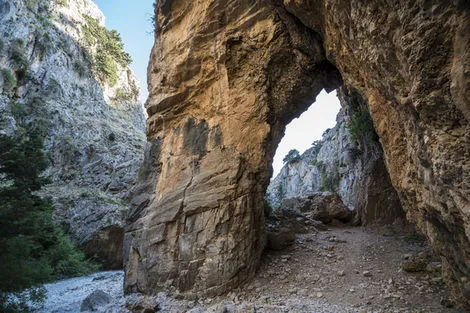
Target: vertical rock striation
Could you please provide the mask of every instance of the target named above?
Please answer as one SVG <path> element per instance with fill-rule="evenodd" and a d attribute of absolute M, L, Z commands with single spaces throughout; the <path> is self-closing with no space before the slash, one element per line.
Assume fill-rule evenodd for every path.
<path fill-rule="evenodd" d="M 426 234 L 431 245 L 442 257 L 446 266 L 445 277 L 462 299 L 470 300 L 470 247 L 469 194 L 470 188 L 469 63 L 469 6 L 466 1 L 357 1 L 335 0 L 197 1 L 167 0 L 158 2 L 156 17 L 156 41 L 150 61 L 147 135 L 156 145 L 147 162 L 157 172 L 143 176 L 141 183 L 147 194 L 134 197 L 134 208 L 126 232 L 126 289 L 150 292 L 169 286 L 185 291 L 219 293 L 239 284 L 254 273 L 263 245 L 263 195 L 271 173 L 270 162 L 286 124 L 308 107 L 322 88 L 334 89 L 342 85 L 358 94 L 367 104 L 384 151 L 386 166 L 408 218 Z"/>
<path fill-rule="evenodd" d="M 172 285 L 182 292 L 221 293 L 239 284 L 253 275 L 264 247 L 263 222 L 263 197 L 271 175 L 271 162 L 275 147 L 282 135 L 284 125 L 293 117 L 300 114 L 322 88 L 332 89 L 338 87 L 341 80 L 337 71 L 326 59 L 319 36 L 303 26 L 281 7 L 268 2 L 236 1 L 209 1 L 205 2 L 161 1 L 158 5 L 156 19 L 158 30 L 149 68 L 150 96 L 146 105 L 149 114 L 148 137 L 157 145 L 148 156 L 158 172 L 140 181 L 151 190 L 147 196 L 137 195 L 126 232 L 126 290 L 150 293 Z"/>

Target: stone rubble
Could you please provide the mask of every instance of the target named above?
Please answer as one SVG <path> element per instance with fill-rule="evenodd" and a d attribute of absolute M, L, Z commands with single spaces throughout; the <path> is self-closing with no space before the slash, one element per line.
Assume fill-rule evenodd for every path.
<path fill-rule="evenodd" d="M 46 285 L 49 295 L 44 312 L 79 312 L 80 301 L 95 290 L 103 290 L 114 298 L 112 303 L 100 307 L 96 312 L 105 313 L 151 313 L 155 312 L 172 313 L 178 312 L 203 313 L 207 312 L 218 313 L 260 312 L 267 313 L 305 312 L 328 313 L 334 312 L 381 313 L 411 312 L 418 313 L 465 313 L 464 309 L 459 308 L 440 277 L 440 263 L 427 249 L 424 241 L 411 234 L 388 236 L 384 229 L 358 228 L 343 225 L 332 227 L 326 231 L 298 234 L 295 242 L 284 249 L 267 251 L 263 257 L 259 271 L 252 281 L 224 296 L 210 297 L 191 297 L 172 291 L 161 292 L 156 296 L 147 296 L 139 294 L 122 295 L 123 276 L 121 272 L 96 274 L 89 278 L 81 278 L 57 283 L 58 287 L 54 284 Z M 401 264 L 411 259 L 424 256 L 433 270 L 429 271 L 409 273 L 401 269 Z M 76 286 L 80 284 L 77 280 L 81 280 L 85 290 L 77 294 Z M 54 309 L 49 309 L 52 303 L 61 303 Z M 72 305 L 68 305 L 68 301 L 79 301 Z"/>

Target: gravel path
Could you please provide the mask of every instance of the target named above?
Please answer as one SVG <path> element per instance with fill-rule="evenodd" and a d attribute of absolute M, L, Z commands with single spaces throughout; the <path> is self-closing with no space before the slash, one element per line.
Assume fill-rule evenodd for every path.
<path fill-rule="evenodd" d="M 115 298 L 115 303 L 103 308 L 98 312 L 117 313 L 129 312 L 125 307 L 137 313 L 136 307 L 152 308 L 157 312 L 188 312 L 192 313 L 215 312 L 219 313 L 244 312 L 248 313 L 261 312 L 326 312 L 373 312 L 382 313 L 397 312 L 430 313 L 438 312 L 461 313 L 466 311 L 456 308 L 440 276 L 440 265 L 427 250 L 424 242 L 412 236 L 399 236 L 350 226 L 336 227 L 324 232 L 298 235 L 295 243 L 283 251 L 268 251 L 264 256 L 259 272 L 253 281 L 223 297 L 211 298 L 202 298 L 194 301 L 178 300 L 162 292 L 156 297 L 147 297 L 132 295 L 124 298 L 122 294 L 123 272 L 110 272 L 98 273 L 91 276 L 66 280 L 45 286 L 48 292 L 48 298 L 45 308 L 40 312 L 79 312 L 82 300 L 94 290 L 103 290 Z M 409 273 L 402 270 L 401 265 L 417 255 L 427 260 L 420 272 Z"/>

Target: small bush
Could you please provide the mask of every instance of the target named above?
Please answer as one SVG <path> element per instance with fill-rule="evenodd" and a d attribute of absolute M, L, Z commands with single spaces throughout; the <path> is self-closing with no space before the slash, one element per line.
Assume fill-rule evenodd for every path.
<path fill-rule="evenodd" d="M 51 78 L 48 83 L 46 88 L 45 89 L 45 93 L 44 94 L 48 96 L 53 95 L 57 96 L 62 94 L 63 89 L 59 81 L 54 78 Z"/>
<path fill-rule="evenodd" d="M 135 82 L 132 82 L 131 85 L 131 92 L 136 99 L 138 97 L 140 92 L 139 88 Z"/>
<path fill-rule="evenodd" d="M 34 11 L 35 11 L 37 4 L 37 0 L 26 0 L 26 6 L 29 10 Z"/>
<path fill-rule="evenodd" d="M 116 135 L 114 133 L 110 133 L 108 137 L 109 140 L 113 142 L 116 140 Z"/>
<path fill-rule="evenodd" d="M 24 41 L 21 39 L 16 39 L 11 46 L 10 55 L 11 60 L 14 62 L 16 68 L 15 70 L 18 82 L 19 81 L 20 81 L 28 76 L 28 72 L 29 68 L 30 65 L 28 60 L 25 55 L 24 46 Z"/>
<path fill-rule="evenodd" d="M 339 177 L 337 173 L 332 173 L 328 174 L 323 172 L 321 176 L 322 180 L 322 184 L 321 189 L 323 191 L 328 191 L 335 192 L 338 190 L 339 184 Z"/>
<path fill-rule="evenodd" d="M 44 57 L 50 50 L 52 46 L 52 44 L 50 40 L 50 38 L 47 33 L 44 35 L 39 37 L 39 40 L 37 40 L 37 51 L 39 58 L 40 61 L 42 62 L 44 59 Z"/>
<path fill-rule="evenodd" d="M 155 17 L 156 15 L 157 6 L 157 2 L 156 0 L 153 4 L 153 8 L 154 14 L 151 14 L 150 21 L 152 25 L 154 32 L 157 33 L 159 29 L 159 26 Z"/>
<path fill-rule="evenodd" d="M 285 198 L 285 194 L 286 194 L 284 189 L 281 183 L 280 182 L 276 189 L 276 195 L 275 195 L 278 200 L 279 203 L 281 203 L 281 201 Z"/>
<path fill-rule="evenodd" d="M 25 66 L 25 67 L 29 66 L 29 63 L 25 56 L 24 45 L 24 41 L 21 39 L 17 39 L 12 43 L 11 50 L 11 59 L 14 61 L 16 65 L 21 66 Z"/>
<path fill-rule="evenodd" d="M 116 91 L 116 100 L 119 101 L 130 101 L 134 98 L 134 94 L 131 90 L 131 92 L 127 92 L 126 90 L 122 88 L 118 88 Z"/>
<path fill-rule="evenodd" d="M 310 165 L 318 167 L 320 169 L 322 169 L 324 165 L 324 163 L 320 160 L 316 159 L 318 158 L 313 158 L 310 163 Z"/>
<path fill-rule="evenodd" d="M 71 51 L 70 43 L 67 39 L 63 38 L 59 43 L 58 45 L 59 49 L 63 51 L 69 58 L 73 58 L 73 53 Z"/>
<path fill-rule="evenodd" d="M 3 88 L 6 92 L 10 94 L 16 87 L 17 84 L 16 79 L 13 74 L 9 69 L 3 68 L 0 71 L 0 73 L 3 79 Z"/>
<path fill-rule="evenodd" d="M 19 120 L 25 118 L 27 113 L 26 112 L 25 107 L 21 104 L 16 102 L 12 104 L 10 108 L 11 113 L 15 119 Z"/>
<path fill-rule="evenodd" d="M 61 6 L 66 7 L 68 7 L 69 6 L 68 1 L 69 0 L 56 0 L 56 3 Z"/>
<path fill-rule="evenodd" d="M 41 137 L 46 136 L 50 128 L 51 124 L 50 118 L 47 111 L 45 107 L 45 100 L 42 95 L 33 94 L 30 98 L 25 99 L 24 103 L 13 103 L 10 107 L 11 113 L 17 122 L 17 124 L 30 131 Z"/>
<path fill-rule="evenodd" d="M 116 62 L 117 62 L 122 66 L 124 67 L 131 63 L 132 63 L 132 59 L 128 53 L 124 51 L 124 45 L 121 38 L 120 34 L 115 30 L 110 30 L 112 31 L 107 32 L 108 36 L 106 44 L 106 51 L 111 54 L 114 58 Z"/>
<path fill-rule="evenodd" d="M 2 52 L 4 47 L 4 43 L 2 39 L 0 37 L 0 52 Z"/>
<path fill-rule="evenodd" d="M 317 140 L 312 143 L 312 146 L 313 152 L 316 156 L 317 155 L 322 147 L 323 143 L 321 140 Z"/>
<path fill-rule="evenodd" d="M 378 139 L 375 130 L 371 116 L 369 112 L 366 108 L 363 108 L 352 112 L 349 125 L 349 130 L 354 141 L 355 140 L 364 140 L 368 142 Z"/>
<path fill-rule="evenodd" d="M 86 77 L 89 71 L 88 65 L 79 60 L 75 60 L 73 64 L 73 69 L 81 78 Z"/>
<path fill-rule="evenodd" d="M 96 66 L 101 74 L 104 81 L 105 81 L 112 87 L 116 85 L 118 80 L 117 66 L 112 57 L 112 56 L 102 53 L 101 53 L 96 56 L 95 60 Z"/>
<path fill-rule="evenodd" d="M 45 118 L 41 117 L 35 117 L 32 121 L 31 123 L 35 126 L 31 127 L 34 128 L 37 133 L 43 137 L 47 136 L 48 133 L 51 126 L 51 121 Z"/>

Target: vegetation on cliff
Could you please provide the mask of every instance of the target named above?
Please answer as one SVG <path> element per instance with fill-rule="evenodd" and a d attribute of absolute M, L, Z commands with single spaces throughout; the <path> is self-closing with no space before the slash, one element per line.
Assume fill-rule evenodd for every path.
<path fill-rule="evenodd" d="M 82 29 L 84 36 L 86 47 L 95 51 L 94 56 L 94 64 L 102 80 L 107 82 L 111 86 L 116 86 L 118 79 L 118 64 L 125 67 L 132 62 L 130 55 L 124 51 L 124 46 L 119 33 L 115 30 L 108 31 L 105 27 L 100 25 L 98 21 L 92 17 L 87 15 L 82 15 L 87 23 L 83 25 Z"/>

